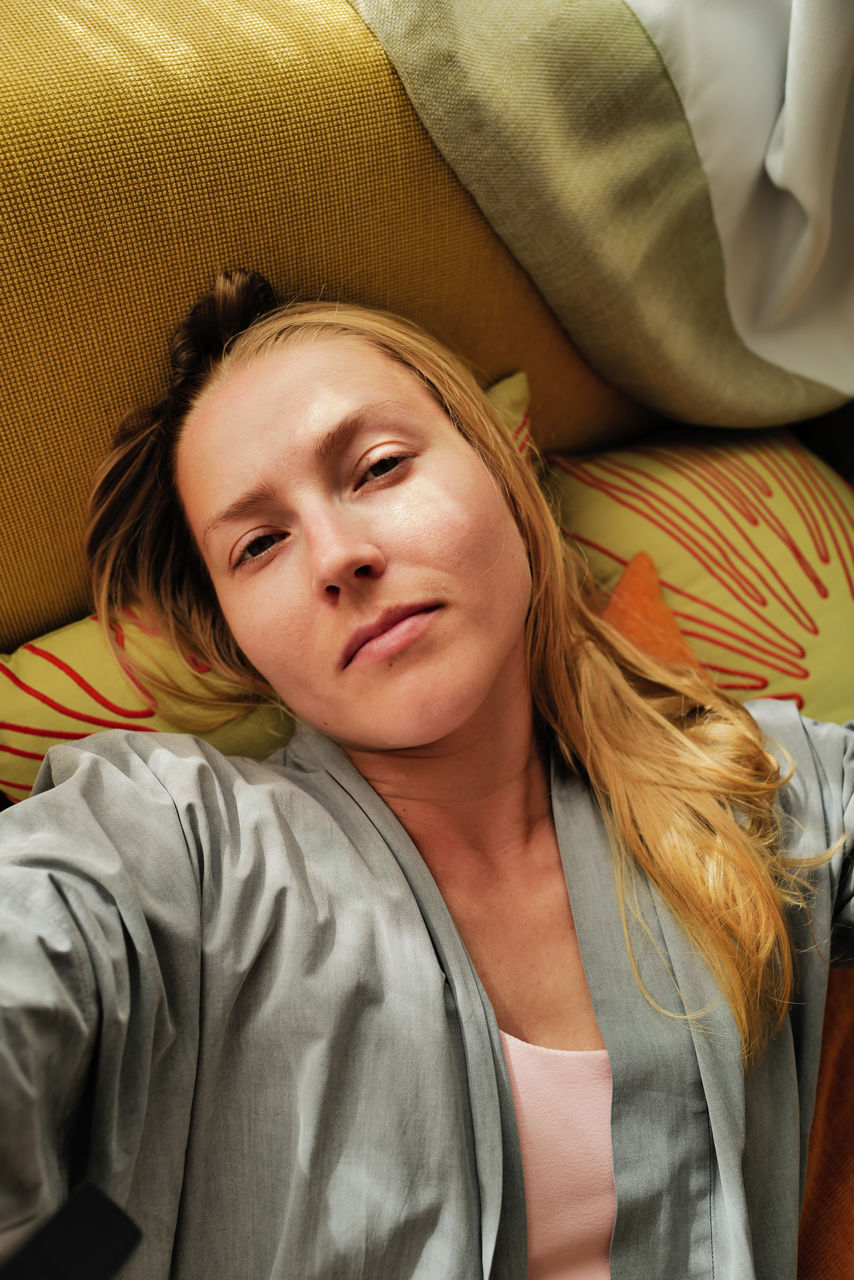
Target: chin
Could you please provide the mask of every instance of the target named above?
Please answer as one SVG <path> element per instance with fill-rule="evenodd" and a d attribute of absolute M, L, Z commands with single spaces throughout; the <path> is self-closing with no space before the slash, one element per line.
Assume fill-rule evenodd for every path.
<path fill-rule="evenodd" d="M 462 742 L 469 732 L 477 733 L 477 706 L 461 708 L 458 702 L 453 711 L 443 713 L 434 702 L 420 714 L 411 708 L 402 716 L 398 707 L 388 716 L 373 715 L 369 724 L 341 726 L 341 731 L 337 733 L 332 728 L 322 728 L 323 732 L 344 748 L 356 751 L 388 752 L 427 751 L 442 744 L 446 746 L 458 739 Z"/>
<path fill-rule="evenodd" d="M 449 735 L 398 725 L 385 732 L 378 726 L 372 725 L 370 729 L 361 729 L 350 726 L 340 732 L 335 732 L 328 728 L 320 728 L 322 732 L 344 749 L 350 751 L 375 752 L 403 752 L 414 750 L 425 749 L 445 739 Z"/>

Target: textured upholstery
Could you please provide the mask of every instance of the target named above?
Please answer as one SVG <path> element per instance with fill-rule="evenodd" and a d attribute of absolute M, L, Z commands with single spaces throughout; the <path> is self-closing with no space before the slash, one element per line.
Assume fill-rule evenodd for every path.
<path fill-rule="evenodd" d="M 854 716 L 854 671 L 849 660 L 854 609 L 854 492 L 841 478 L 786 431 L 720 433 L 670 429 L 624 447 L 587 456 L 556 457 L 554 475 L 561 520 L 585 548 L 593 576 L 606 590 L 613 587 L 626 561 L 642 550 L 652 556 L 667 602 L 698 659 L 721 687 L 740 700 L 768 696 L 793 698 L 801 710 L 815 719 L 842 722 Z"/>
<path fill-rule="evenodd" d="M 787 51 L 788 0 L 717 6 L 700 0 L 524 0 L 430 0 L 430 21 L 423 21 L 424 0 L 351 0 L 383 44 L 432 139 L 595 367 L 638 400 L 686 421 L 729 426 L 760 426 L 809 418 L 839 405 L 854 384 L 851 365 L 852 285 L 844 176 L 832 221 L 822 202 L 834 191 L 833 180 L 805 198 L 819 168 L 832 175 L 836 148 L 831 101 L 813 105 L 822 123 L 803 130 L 803 114 L 774 120 L 783 96 L 808 94 L 796 71 L 810 69 L 810 84 L 850 76 L 850 54 L 835 58 L 819 31 L 833 29 L 832 4 L 850 8 L 850 0 L 798 7 Z M 742 129 L 733 129 L 734 89 L 748 79 L 759 89 L 756 99 L 742 98 Z M 803 158 L 792 173 L 780 154 L 796 152 L 800 124 Z M 721 37 L 722 31 L 750 42 L 751 55 Z M 777 142 L 764 167 L 761 154 L 773 129 Z M 845 269 L 828 270 L 831 243 Z M 786 81 L 786 54 L 795 56 L 794 81 Z M 726 259 L 731 237 L 740 245 L 736 261 Z M 741 328 L 733 321 L 733 298 L 739 299 Z M 702 40 L 710 29 L 718 35 L 717 43 Z"/>
<path fill-rule="evenodd" d="M 238 265 L 262 270 L 287 295 L 344 297 L 400 311 L 422 321 L 493 376 L 521 367 L 531 374 L 537 415 L 547 441 L 568 427 L 580 444 L 600 439 L 624 419 L 623 402 L 586 371 L 554 319 L 430 143 L 377 42 L 345 0 L 69 0 L 31 5 L 0 3 L 0 33 L 5 49 L 0 105 L 0 203 L 5 221 L 0 238 L 2 365 L 0 372 L 0 651 L 83 614 L 89 604 L 80 541 L 86 492 L 94 466 L 122 412 L 163 386 L 166 335 L 220 268 Z"/>
<path fill-rule="evenodd" d="M 0 269 L 5 286 L 0 296 L 0 652 L 85 614 L 89 602 L 80 544 L 85 498 L 93 468 L 123 410 L 158 393 L 164 382 L 166 335 L 222 266 L 240 265 L 264 271 L 286 295 L 346 297 L 410 314 L 474 360 L 489 378 L 520 367 L 530 373 L 537 435 L 542 444 L 600 445 L 622 433 L 632 412 L 581 365 L 564 333 L 427 139 L 381 49 L 345 0 L 66 0 L 0 1 L 0 155 Z M 851 1183 L 852 1118 L 826 1088 L 850 1057 L 851 1027 L 831 1020 L 807 1213 L 803 1276 L 825 1279 L 850 1274 L 849 1251 L 827 1227 L 844 1223 Z M 837 1009 L 848 1017 L 851 975 L 834 976 Z"/>

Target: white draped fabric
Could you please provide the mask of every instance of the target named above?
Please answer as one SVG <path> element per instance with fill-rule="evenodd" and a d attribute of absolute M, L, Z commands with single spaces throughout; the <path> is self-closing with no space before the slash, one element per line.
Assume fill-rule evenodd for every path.
<path fill-rule="evenodd" d="M 680 96 L 707 179 L 724 258 L 727 301 L 734 325 L 746 346 L 766 360 L 852 395 L 854 384 L 854 3 L 842 0 L 629 0 L 630 6 L 651 35 Z"/>

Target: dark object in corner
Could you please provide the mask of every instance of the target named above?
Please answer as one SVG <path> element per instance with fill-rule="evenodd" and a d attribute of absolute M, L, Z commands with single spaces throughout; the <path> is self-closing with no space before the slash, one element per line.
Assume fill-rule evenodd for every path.
<path fill-rule="evenodd" d="M 141 1233 L 135 1223 L 112 1201 L 94 1186 L 85 1184 L 73 1192 L 66 1204 L 44 1224 L 0 1270 L 0 1280 L 112 1280 L 139 1242 Z"/>
<path fill-rule="evenodd" d="M 831 413 L 797 424 L 792 428 L 804 446 L 814 452 L 832 467 L 850 484 L 854 487 L 854 401 L 850 401 Z"/>

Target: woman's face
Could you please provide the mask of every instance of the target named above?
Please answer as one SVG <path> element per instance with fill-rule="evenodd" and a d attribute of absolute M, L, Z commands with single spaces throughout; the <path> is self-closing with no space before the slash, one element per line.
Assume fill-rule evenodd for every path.
<path fill-rule="evenodd" d="M 531 594 L 527 553 L 509 509 L 491 475 L 426 389 L 410 372 L 356 338 L 335 338 L 273 352 L 251 366 L 236 367 L 196 405 L 186 422 L 177 457 L 178 486 L 189 523 L 209 571 L 225 618 L 241 650 L 295 714 L 347 747 L 370 751 L 420 747 L 453 740 L 467 730 L 486 729 L 507 696 L 527 696 L 524 624 Z"/>

